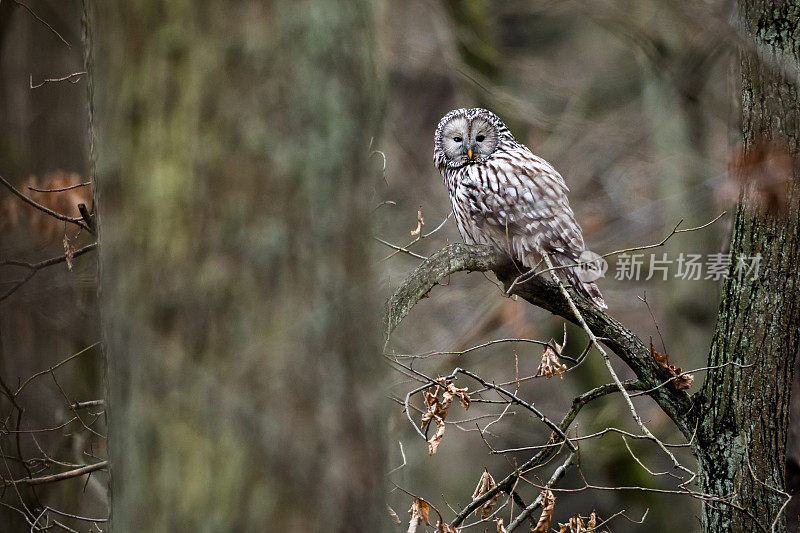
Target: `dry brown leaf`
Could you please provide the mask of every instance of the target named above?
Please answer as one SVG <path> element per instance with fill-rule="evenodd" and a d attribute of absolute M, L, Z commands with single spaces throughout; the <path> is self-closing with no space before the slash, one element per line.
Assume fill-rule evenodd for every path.
<path fill-rule="evenodd" d="M 69 271 L 72 271 L 73 267 L 72 258 L 73 260 L 74 248 L 65 232 L 63 239 L 63 243 L 65 259 L 66 264 Z"/>
<path fill-rule="evenodd" d="M 446 427 L 443 420 L 441 418 L 437 417 L 435 421 L 437 425 L 437 429 L 435 433 L 428 441 L 429 451 L 429 455 L 431 456 L 435 455 L 442 440 Z"/>
<path fill-rule="evenodd" d="M 429 392 L 429 390 L 425 390 L 422 392 L 423 396 L 423 401 L 426 411 L 422 416 L 421 421 L 421 427 L 425 428 L 432 419 L 437 416 L 440 416 L 439 412 L 440 410 L 439 402 L 437 397 L 440 389 L 439 385 L 437 385 L 433 392 Z"/>
<path fill-rule="evenodd" d="M 485 494 L 496 486 L 496 484 L 493 478 L 486 468 L 485 469 L 472 496 L 472 500 L 474 501 Z M 475 510 L 475 514 L 481 513 L 481 519 L 486 519 L 491 513 L 498 500 L 498 494 L 495 494 L 492 498 L 487 501 L 480 507 Z"/>
<path fill-rule="evenodd" d="M 451 404 L 455 396 L 459 396 L 459 401 L 464 408 L 468 410 L 470 405 L 470 398 L 467 392 L 467 388 L 456 388 L 452 382 L 447 382 L 446 389 L 443 395 L 443 404 L 447 406 L 443 409 L 446 411 Z"/>
<path fill-rule="evenodd" d="M 398 525 L 401 525 L 401 520 L 397 514 L 391 507 L 387 505 L 387 510 L 390 517 L 393 522 Z"/>
<path fill-rule="evenodd" d="M 454 527 L 447 524 L 442 523 L 441 521 L 437 521 L 436 532 L 437 533 L 457 533 L 457 531 Z"/>
<path fill-rule="evenodd" d="M 455 397 L 457 396 L 461 405 L 468 409 L 470 404 L 470 398 L 467 392 L 467 388 L 457 388 L 452 382 L 445 380 L 439 380 L 432 393 L 428 390 L 423 391 L 423 400 L 426 411 L 422 414 L 421 427 L 424 428 L 433 420 L 437 426 L 436 433 L 428 440 L 429 448 L 429 453 L 431 456 L 435 454 L 442 439 L 446 427 L 444 421 L 452 404 Z M 441 392 L 441 399 L 438 397 Z"/>
<path fill-rule="evenodd" d="M 409 510 L 411 516 L 408 533 L 412 533 L 416 532 L 418 526 L 423 522 L 427 525 L 430 525 L 428 518 L 429 508 L 428 504 L 421 498 L 417 498 L 412 504 Z"/>
<path fill-rule="evenodd" d="M 554 350 L 550 345 L 546 346 L 543 352 L 540 364 L 537 371 L 537 376 L 543 376 L 549 379 L 556 375 L 563 380 L 562 372 L 567 369 L 566 365 L 562 364 L 559 359 L 561 347 L 551 339 L 551 343 L 555 344 L 558 351 Z"/>
<path fill-rule="evenodd" d="M 496 522 L 497 522 L 497 533 L 508 533 L 505 527 L 504 526 L 504 521 L 502 518 L 498 518 Z"/>
<path fill-rule="evenodd" d="M 580 515 L 570 518 L 568 523 L 559 523 L 560 529 L 560 533 L 591 533 L 596 526 L 596 516 L 594 512 L 592 512 L 588 523 L 584 523 Z"/>
<path fill-rule="evenodd" d="M 536 526 L 532 531 L 541 533 L 542 532 L 547 532 L 553 515 L 555 498 L 554 494 L 548 489 L 541 493 L 542 499 L 542 512 Z"/>
<path fill-rule="evenodd" d="M 694 378 L 692 374 L 683 373 L 681 367 L 679 367 L 669 363 L 669 355 L 655 351 L 651 337 L 650 342 L 650 352 L 656 363 L 660 368 L 675 378 L 672 382 L 673 386 L 676 390 L 685 390 L 690 388 L 693 382 Z"/>
<path fill-rule="evenodd" d="M 416 229 L 410 231 L 412 236 L 416 236 L 421 234 L 422 228 L 425 224 L 422 214 L 422 207 L 420 206 L 418 210 L 417 221 L 417 225 Z"/>

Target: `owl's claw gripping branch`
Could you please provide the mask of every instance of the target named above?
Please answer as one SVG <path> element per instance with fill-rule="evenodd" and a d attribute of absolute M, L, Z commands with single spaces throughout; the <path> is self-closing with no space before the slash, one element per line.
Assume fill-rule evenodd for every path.
<path fill-rule="evenodd" d="M 400 285 L 388 300 L 385 318 L 387 338 L 418 301 L 423 298 L 438 284 L 452 274 L 462 271 L 492 271 L 507 289 L 518 277 L 519 271 L 506 256 L 489 246 L 480 246 L 455 243 L 446 246 L 421 263 Z M 573 303 L 595 336 L 620 357 L 633 371 L 641 382 L 656 386 L 664 380 L 663 372 L 657 365 L 645 343 L 618 321 L 580 297 L 573 297 Z M 536 277 L 512 288 L 510 294 L 516 295 L 532 304 L 579 325 L 579 320 L 572 311 L 569 300 L 562 294 L 558 285 L 541 277 Z M 694 429 L 692 418 L 692 405 L 687 392 L 662 387 L 652 391 L 651 396 L 679 428 L 686 438 L 690 438 Z"/>

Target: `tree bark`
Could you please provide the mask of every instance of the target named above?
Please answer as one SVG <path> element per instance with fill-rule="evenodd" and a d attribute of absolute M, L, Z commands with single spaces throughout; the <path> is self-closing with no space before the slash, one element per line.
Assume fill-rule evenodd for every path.
<path fill-rule="evenodd" d="M 383 444 L 378 427 L 381 367 L 378 330 L 363 327 L 380 309 L 370 292 L 368 177 L 379 175 L 369 162 L 370 138 L 380 128 L 381 88 L 374 64 L 369 3 L 351 0 L 242 2 L 102 1 L 93 5 L 97 141 L 101 244 L 101 291 L 106 343 L 113 527 L 120 531 L 378 531 L 387 523 L 382 500 Z"/>
<path fill-rule="evenodd" d="M 756 46 L 742 54 L 742 98 L 744 157 L 752 166 L 738 169 L 751 177 L 760 173 L 762 181 L 751 179 L 745 184 L 736 217 L 730 252 L 735 266 L 737 255 L 762 256 L 760 271 L 756 277 L 733 275 L 725 282 L 716 329 L 709 356 L 709 366 L 726 365 L 709 372 L 703 389 L 694 403 L 697 410 L 697 435 L 693 446 L 699 462 L 701 491 L 724 497 L 735 505 L 707 501 L 702 508 L 703 531 L 770 531 L 775 521 L 775 531 L 786 531 L 781 511 L 786 499 L 784 494 L 786 442 L 794 362 L 798 349 L 800 310 L 798 268 L 800 264 L 799 201 L 800 107 L 797 84 L 790 71 L 800 65 L 799 5 L 797 1 L 741 0 L 740 20 L 747 39 Z M 778 188 L 778 205 L 764 210 L 764 179 L 786 179 Z M 789 157 L 783 176 L 779 176 L 783 156 Z M 789 72 L 777 72 L 774 65 L 782 63 Z"/>

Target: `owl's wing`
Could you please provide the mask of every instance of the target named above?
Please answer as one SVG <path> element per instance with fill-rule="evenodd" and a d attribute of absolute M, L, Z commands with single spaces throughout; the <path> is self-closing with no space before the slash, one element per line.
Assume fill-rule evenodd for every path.
<path fill-rule="evenodd" d="M 577 259 L 585 248 L 581 230 L 569 205 L 567 195 L 568 189 L 562 177 L 549 163 L 533 154 L 526 148 L 496 153 L 485 165 L 474 165 L 472 173 L 471 207 L 470 214 L 475 225 L 494 236 L 493 240 L 503 248 L 513 250 L 514 254 L 525 263 L 525 252 L 550 252 Z"/>

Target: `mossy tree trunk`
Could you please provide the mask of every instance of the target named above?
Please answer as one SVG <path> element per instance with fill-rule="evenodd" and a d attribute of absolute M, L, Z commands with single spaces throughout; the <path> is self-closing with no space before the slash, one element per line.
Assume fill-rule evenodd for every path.
<path fill-rule="evenodd" d="M 380 171 L 370 166 L 369 144 L 379 127 L 381 83 L 375 69 L 369 2 L 347 0 L 207 2 L 104 0 L 93 4 L 99 215 L 101 235 L 101 293 L 106 335 L 113 525 L 117 531 L 379 531 L 383 523 L 381 431 L 375 430 L 380 393 L 379 329 L 373 323 L 380 307 L 371 295 L 368 257 L 370 182 Z"/>
<path fill-rule="evenodd" d="M 781 511 L 786 498 L 778 491 L 784 489 L 785 458 L 793 368 L 798 349 L 800 317 L 800 287 L 797 270 L 800 263 L 800 168 L 797 163 L 800 152 L 800 102 L 796 81 L 776 71 L 773 66 L 783 61 L 790 71 L 800 65 L 800 6 L 797 1 L 740 0 L 740 18 L 745 35 L 755 43 L 759 53 L 745 51 L 742 56 L 742 102 L 745 157 L 759 168 L 743 168 L 743 172 L 780 172 L 783 156 L 794 158 L 783 170 L 786 181 L 778 190 L 779 205 L 765 211 L 762 205 L 763 195 L 755 190 L 765 182 L 750 182 L 745 186 L 736 215 L 730 252 L 735 264 L 737 255 L 762 256 L 758 276 L 732 276 L 725 282 L 716 330 L 709 357 L 709 366 L 726 365 L 711 371 L 695 404 L 698 414 L 694 451 L 698 457 L 702 492 L 723 496 L 737 507 L 719 502 L 706 502 L 703 507 L 703 529 L 708 532 L 732 531 L 736 532 L 769 531 Z M 776 531 L 785 531 L 784 515 L 775 524 Z M 769 160 L 760 162 L 758 153 L 771 152 Z"/>

